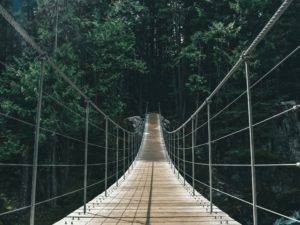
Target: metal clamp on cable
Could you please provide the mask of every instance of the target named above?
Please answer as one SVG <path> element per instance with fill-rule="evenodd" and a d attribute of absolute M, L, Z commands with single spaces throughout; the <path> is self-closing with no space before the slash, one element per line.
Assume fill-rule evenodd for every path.
<path fill-rule="evenodd" d="M 291 108 L 294 110 L 294 111 L 298 109 L 299 107 L 300 109 L 300 105 L 296 105 Z"/>
<path fill-rule="evenodd" d="M 49 57 L 47 52 L 44 52 L 40 54 L 39 57 L 40 59 L 44 61 L 48 60 Z"/>
<path fill-rule="evenodd" d="M 205 102 L 208 104 L 211 104 L 212 102 L 213 101 L 209 98 L 206 98 Z"/>
<path fill-rule="evenodd" d="M 246 61 L 249 60 L 250 56 L 245 52 L 247 51 L 243 51 L 240 57 L 240 58 L 242 61 Z"/>
<path fill-rule="evenodd" d="M 88 98 L 84 98 L 84 102 L 86 103 L 86 107 L 89 107 L 92 101 Z"/>

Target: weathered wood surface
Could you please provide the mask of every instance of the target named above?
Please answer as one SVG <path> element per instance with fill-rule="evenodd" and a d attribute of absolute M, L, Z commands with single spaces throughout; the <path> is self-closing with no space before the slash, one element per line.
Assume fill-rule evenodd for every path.
<path fill-rule="evenodd" d="M 109 196 L 105 198 L 103 193 L 91 201 L 87 204 L 88 212 L 83 216 L 82 207 L 55 224 L 56 225 L 74 224 L 75 225 L 117 224 L 121 225 L 126 224 L 162 224 L 166 225 L 187 224 L 209 225 L 220 224 L 225 224 L 240 225 L 235 221 L 219 209 L 214 206 L 214 213 L 210 214 L 208 211 L 209 207 L 209 202 L 197 192 L 195 197 L 191 196 L 190 191 L 191 185 L 183 186 L 182 181 L 178 180 L 171 169 L 169 164 L 166 159 L 158 118 L 157 114 L 150 114 L 148 120 L 144 137 L 144 141 L 139 155 L 131 171 L 126 175 L 126 179 L 121 178 L 119 188 L 114 185 L 109 189 Z"/>

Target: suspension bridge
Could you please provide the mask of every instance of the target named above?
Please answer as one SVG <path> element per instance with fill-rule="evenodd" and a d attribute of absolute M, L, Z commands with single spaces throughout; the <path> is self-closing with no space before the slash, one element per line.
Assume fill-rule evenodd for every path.
<path fill-rule="evenodd" d="M 252 225 L 258 225 L 258 209 L 270 214 L 285 218 L 294 223 L 300 223 L 298 219 L 258 204 L 256 186 L 256 167 L 285 167 L 299 169 L 300 162 L 277 164 L 256 164 L 255 159 L 255 140 L 254 129 L 271 120 L 299 110 L 300 105 L 295 104 L 290 107 L 257 122 L 253 122 L 253 113 L 251 95 L 251 90 L 259 83 L 268 77 L 270 73 L 284 63 L 298 51 L 300 46 L 295 48 L 257 81 L 252 85 L 249 76 L 249 56 L 291 4 L 293 0 L 285 0 L 264 27 L 254 40 L 244 52 L 225 77 L 187 121 L 174 130 L 170 130 L 161 113 L 145 113 L 145 118 L 140 120 L 133 132 L 121 126 L 104 113 L 72 80 L 68 78 L 55 62 L 14 19 L 0 4 L 0 14 L 31 47 L 40 55 L 41 67 L 40 77 L 37 89 L 38 96 L 35 122 L 30 122 L 5 112 L 0 112 L 1 117 L 11 120 L 34 129 L 34 147 L 32 164 L 19 164 L 0 162 L 0 167 L 15 167 L 28 168 L 32 169 L 31 184 L 31 195 L 30 204 L 5 211 L 0 213 L 1 217 L 28 210 L 29 224 L 34 225 L 38 206 L 63 198 L 82 193 L 82 206 L 74 211 L 69 211 L 65 218 L 61 218 L 55 225 L 72 224 L 76 225 L 91 224 L 219 224 L 241 224 L 225 212 L 229 209 L 220 209 L 214 202 L 214 194 L 220 194 L 241 202 L 252 209 Z M 68 110 L 64 103 L 54 98 L 46 91 L 47 83 L 45 79 L 44 68 L 46 64 L 54 70 L 56 75 L 62 78 L 78 95 L 85 103 L 84 124 L 84 140 L 45 127 L 41 120 L 43 102 L 49 98 Z M 47 167 L 69 167 L 82 169 L 82 187 L 42 200 L 37 200 L 38 173 L 40 169 Z M 63 164 L 39 163 L 39 154 L 41 143 L 40 132 L 50 133 L 73 141 L 82 146 L 83 152 L 83 162 L 76 164 Z M 217 188 L 214 183 L 214 171 L 215 167 L 234 167 L 251 169 L 251 200 L 246 200 L 236 195 Z M 212 162 L 213 144 L 228 137 L 232 137 L 246 131 L 248 134 L 250 163 L 216 163 Z M 247 100 L 247 115 L 248 125 L 243 128 L 213 139 L 211 122 L 235 103 L 244 95 Z M 231 102 L 212 116 L 211 106 L 217 94 L 221 94 L 221 89 L 242 66 L 244 67 L 246 90 Z M 91 148 L 104 149 L 102 162 L 90 163 L 90 159 L 95 156 L 91 154 Z M 104 145 L 93 143 L 91 129 L 99 131 L 103 140 Z M 195 155 L 196 148 L 207 153 L 207 162 L 197 162 Z M 101 178 L 91 183 L 88 179 L 88 174 L 94 171 L 96 167 L 101 172 Z M 207 181 L 198 179 L 196 173 L 197 167 L 206 167 Z M 103 184 L 103 192 L 91 199 L 88 195 L 90 190 Z M 197 132 L 204 128 L 203 143 L 197 144 Z M 91 112 L 96 113 L 101 121 L 100 125 L 91 120 Z M 198 186 L 206 187 L 209 194 L 205 197 L 199 191 Z M 198 116 L 206 115 L 205 121 L 199 124 Z"/>
<path fill-rule="evenodd" d="M 211 215 L 209 201 L 200 194 L 193 191 L 191 186 L 184 182 L 178 171 L 174 170 L 170 167 L 171 163 L 168 157 L 163 138 L 158 114 L 149 114 L 146 124 L 144 136 L 140 150 L 126 174 L 128 178 L 121 177 L 115 185 L 111 186 L 106 197 L 104 193 L 87 203 L 87 213 L 83 214 L 83 208 L 79 208 L 54 225 L 75 224 L 218 224 L 222 223 L 227 224 L 239 224 L 215 206 L 213 206 L 213 212 Z"/>

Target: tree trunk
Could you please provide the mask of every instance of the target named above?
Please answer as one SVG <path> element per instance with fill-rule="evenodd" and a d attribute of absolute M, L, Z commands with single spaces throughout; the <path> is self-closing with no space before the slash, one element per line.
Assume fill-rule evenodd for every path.
<path fill-rule="evenodd" d="M 178 110 L 179 112 L 178 100 L 177 89 L 176 80 L 176 76 L 175 78 L 176 71 L 174 71 L 174 76 L 172 76 L 173 84 L 174 91 L 173 91 L 175 99 L 174 102 L 175 100 L 175 115 L 177 115 Z"/>
<path fill-rule="evenodd" d="M 58 34 L 58 25 L 59 11 L 58 0 L 56 0 L 56 11 L 55 26 L 55 38 L 54 45 L 53 54 L 55 57 L 55 54 L 57 50 Z"/>

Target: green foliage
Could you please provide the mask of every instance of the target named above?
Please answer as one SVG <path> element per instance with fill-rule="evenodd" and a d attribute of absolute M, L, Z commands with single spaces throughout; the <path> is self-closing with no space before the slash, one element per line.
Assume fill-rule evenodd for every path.
<path fill-rule="evenodd" d="M 193 74 L 188 77 L 188 83 L 187 81 L 186 85 L 188 89 L 192 94 L 199 93 L 205 94 L 209 94 L 209 91 L 207 87 L 207 82 L 204 77 L 197 74 Z"/>
<path fill-rule="evenodd" d="M 157 102 L 161 103 L 163 115 L 172 117 L 178 123 L 188 117 L 225 76 L 244 50 L 263 27 L 280 3 L 266 0 L 231 0 L 227 1 L 209 0 L 202 1 L 180 0 L 125 0 L 109 1 L 105 0 L 75 1 L 39 0 L 34 4 L 30 1 L 6 1 L 2 2 L 6 8 L 15 8 L 16 2 L 20 5 L 21 9 L 12 10 L 17 19 L 42 47 L 64 73 L 71 80 L 105 112 L 118 121 L 130 115 L 144 113 L 145 102 L 149 102 L 149 111 L 157 111 Z M 38 83 L 41 72 L 42 60 L 21 39 L 4 20 L 1 20 L 0 33 L 0 113 L 0 162 L 31 163 L 33 145 Z M 44 162 L 81 163 L 83 146 L 79 143 L 57 134 L 64 133 L 81 141 L 84 136 L 85 103 L 78 93 L 45 63 L 44 68 L 44 89 L 41 126 L 45 129 L 41 132 L 40 141 L 41 147 L 40 162 Z M 300 25 L 299 2 L 293 4 L 251 56 L 249 60 L 251 80 L 252 84 L 280 60 L 299 43 Z M 296 57 L 288 62 L 287 67 L 279 67 L 264 81 L 253 89 L 253 103 L 254 121 L 257 122 L 284 109 L 280 102 L 292 100 L 299 104 L 299 61 Z M 298 128 L 291 126 L 298 121 L 295 115 L 290 114 L 280 120 L 255 130 L 256 157 L 258 162 L 278 162 L 291 160 L 290 152 L 298 152 L 296 143 L 299 138 Z M 241 99 L 212 121 L 214 139 L 247 126 L 246 107 L 245 99 Z M 0 188 L 7 193 L 0 194 L 1 208 L 8 209 L 28 204 L 29 194 L 25 187 L 21 191 L 17 188 L 23 185 L 30 173 L 24 170 L 14 172 L 10 179 L 0 184 Z M 223 162 L 236 162 L 249 163 L 248 135 L 240 137 L 233 136 L 216 146 L 216 160 Z M 69 169 L 57 170 L 53 169 L 43 169 L 39 185 L 41 196 L 53 197 L 58 186 L 67 192 L 72 185 L 66 184 L 65 179 L 81 185 L 80 175 L 72 176 Z M 212 114 L 216 113 L 245 90 L 244 70 L 242 67 L 212 101 Z M 229 170 L 221 171 L 216 171 L 217 183 L 226 183 L 226 178 L 233 178 L 230 186 L 242 187 L 247 181 L 243 173 Z M 91 140 L 103 146 L 103 119 L 96 111 L 91 111 L 91 119 L 101 130 L 91 129 Z M 239 205 L 230 209 L 233 216 L 241 218 L 243 224 L 249 223 L 249 212 Z M 274 190 L 282 185 L 270 178 L 263 181 L 260 185 L 262 193 L 261 202 L 270 200 L 263 191 L 268 189 L 268 181 L 274 182 Z M 286 177 L 287 172 L 283 172 L 278 175 L 287 182 L 284 187 L 286 193 L 291 193 L 298 183 Z M 286 203 L 285 211 L 299 210 L 293 203 Z M 5 168 L 0 173 L 1 177 L 6 178 L 12 173 Z M 57 185 L 49 179 L 55 175 L 61 178 Z M 22 125 L 9 117 L 16 117 L 28 123 Z M 275 224 L 289 224 L 290 222 L 280 219 Z M 272 178 L 267 172 L 257 171 L 258 177 L 265 174 Z M 271 224 L 274 220 L 267 218 L 264 224 Z M 102 155 L 95 151 L 92 159 Z M 234 187 L 229 193 L 242 191 Z M 7 219 L 4 224 L 14 223 Z M 248 192 L 242 197 L 250 197 Z M 275 199 L 281 199 L 282 195 L 278 195 Z M 205 131 L 199 130 L 199 136 Z M 205 141 L 202 136 L 198 140 Z M 221 207 L 224 199 L 220 200 Z"/>
<path fill-rule="evenodd" d="M 14 133 L 10 130 L 6 131 L 1 132 L 2 139 L 1 137 L 0 155 L 1 161 L 7 161 L 12 159 L 18 156 L 24 152 L 24 150 L 25 146 L 22 145 L 19 139 L 19 136 Z"/>
<path fill-rule="evenodd" d="M 138 1 L 117 1 L 108 5 L 103 1 L 91 2 L 87 3 L 82 1 L 60 1 L 38 1 L 34 11 L 35 21 L 31 22 L 33 33 L 30 33 L 54 61 L 58 68 L 103 110 L 113 119 L 124 118 L 128 107 L 127 102 L 128 83 L 132 76 L 143 76 L 147 71 L 147 66 L 139 56 L 136 49 L 136 26 L 140 25 L 140 18 L 144 9 Z M 20 54 L 6 55 L 5 66 L 0 68 L 1 75 L 0 90 L 0 112 L 4 114 L 0 119 L 0 162 L 32 164 L 32 157 L 37 100 L 38 83 L 42 70 L 42 58 L 35 55 L 29 46 L 23 45 Z M 82 163 L 82 154 L 83 146 L 79 141 L 83 139 L 85 110 L 85 103 L 80 95 L 45 62 L 43 66 L 44 70 L 44 84 L 41 123 L 41 132 L 39 138 L 39 163 L 65 163 L 78 164 Z M 30 169 L 14 170 L 7 168 L 1 169 L 0 174 L 3 178 L 7 172 L 12 178 L 0 183 L 0 206 L 2 211 L 20 207 L 29 204 Z M 72 176 L 76 170 L 49 168 L 40 168 L 38 176 L 38 192 L 42 195 L 42 199 L 53 197 L 60 191 L 67 192 L 82 185 L 81 173 Z M 104 146 L 103 125 L 104 118 L 94 110 L 90 114 L 90 119 L 93 124 L 90 129 L 90 142 L 96 143 L 100 146 Z M 21 215 L 19 218 L 1 218 L 0 223 L 9 224 L 28 224 Z M 104 161 L 102 154 L 92 149 L 90 153 L 90 158 L 97 163 Z M 102 179 L 101 173 L 91 172 L 89 176 L 90 181 Z M 82 9 L 93 11 L 92 15 L 89 11 L 83 13 Z M 17 118 L 23 122 L 17 121 L 12 118 Z M 54 222 L 52 217 L 48 222 Z M 5 61 L 1 57 L 0 62 Z M 6 40 L 9 47 L 10 42 Z"/>
<path fill-rule="evenodd" d="M 283 218 L 276 220 L 274 224 L 272 225 L 288 225 L 297 224 L 297 222 L 287 219 Z M 294 212 L 292 216 L 292 218 L 298 219 L 299 221 L 300 217 L 300 212 Z"/>

